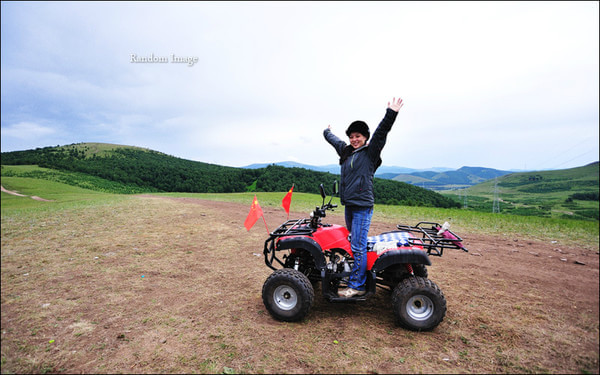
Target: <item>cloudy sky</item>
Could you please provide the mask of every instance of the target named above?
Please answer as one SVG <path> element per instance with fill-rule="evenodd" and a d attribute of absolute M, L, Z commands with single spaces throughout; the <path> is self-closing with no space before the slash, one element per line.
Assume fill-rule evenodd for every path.
<path fill-rule="evenodd" d="M 414 168 L 478 166 L 502 169 L 559 169 L 579 166 L 599 160 L 599 2 L 543 2 L 81 2 L 1 2 L 1 148 L 3 152 L 83 142 L 103 142 L 144 147 L 187 159 L 237 167 L 255 163 L 294 161 L 316 165 L 335 164 L 338 158 L 321 134 L 328 125 L 341 137 L 351 121 L 364 119 L 373 131 L 383 116 L 389 100 L 399 96 L 405 101 L 383 152 L 384 165 Z"/>

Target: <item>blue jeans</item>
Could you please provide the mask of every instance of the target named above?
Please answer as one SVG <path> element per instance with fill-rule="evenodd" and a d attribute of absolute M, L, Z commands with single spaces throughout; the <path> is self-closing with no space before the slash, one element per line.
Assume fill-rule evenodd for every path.
<path fill-rule="evenodd" d="M 354 258 L 354 262 L 349 280 L 348 286 L 353 289 L 363 291 L 365 290 L 367 261 L 367 239 L 373 213 L 373 207 L 345 206 L 345 216 L 346 226 L 351 235 L 351 248 Z"/>

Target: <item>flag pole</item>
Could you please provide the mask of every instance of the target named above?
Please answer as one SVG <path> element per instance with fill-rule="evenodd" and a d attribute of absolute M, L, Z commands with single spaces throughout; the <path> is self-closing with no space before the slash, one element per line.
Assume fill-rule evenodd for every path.
<path fill-rule="evenodd" d="M 268 229 L 266 221 L 264 217 L 264 215 L 262 215 L 263 220 L 265 225 L 265 227 L 267 231 L 268 235 L 270 235 L 270 231 Z"/>
<path fill-rule="evenodd" d="M 288 209 L 287 216 L 288 221 L 289 219 L 289 211 Z M 295 184 L 294 182 L 291 189 L 293 191 Z M 291 205 L 291 195 L 290 197 L 290 207 Z"/>

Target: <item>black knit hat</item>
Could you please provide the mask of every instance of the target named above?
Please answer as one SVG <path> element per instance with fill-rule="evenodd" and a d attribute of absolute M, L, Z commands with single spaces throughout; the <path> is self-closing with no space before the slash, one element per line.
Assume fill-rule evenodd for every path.
<path fill-rule="evenodd" d="M 361 134 L 367 138 L 367 141 L 370 137 L 370 131 L 368 126 L 365 122 L 361 121 L 355 121 L 350 124 L 350 125 L 346 131 L 346 135 L 349 137 L 351 133 L 357 132 Z"/>

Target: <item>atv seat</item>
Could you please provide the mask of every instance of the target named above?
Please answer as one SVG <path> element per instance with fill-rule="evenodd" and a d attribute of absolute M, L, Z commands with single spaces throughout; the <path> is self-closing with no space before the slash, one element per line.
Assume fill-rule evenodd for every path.
<path fill-rule="evenodd" d="M 389 249 L 401 247 L 406 246 L 411 246 L 409 241 L 410 233 L 397 231 L 395 232 L 389 232 L 380 234 L 380 235 L 368 237 L 367 240 L 367 251 L 375 251 L 379 252 L 385 249 Z"/>

